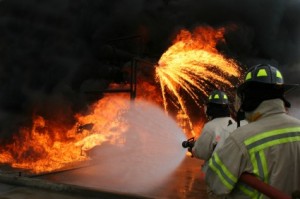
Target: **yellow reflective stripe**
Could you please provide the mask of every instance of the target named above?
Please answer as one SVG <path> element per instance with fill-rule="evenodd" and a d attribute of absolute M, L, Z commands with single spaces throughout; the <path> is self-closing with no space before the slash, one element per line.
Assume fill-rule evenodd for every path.
<path fill-rule="evenodd" d="M 286 143 L 291 142 L 300 141 L 300 136 L 292 138 L 291 137 L 283 138 L 271 141 L 268 142 L 261 145 L 259 145 L 250 149 L 249 152 L 252 153 L 259 151 L 272 146 Z"/>
<path fill-rule="evenodd" d="M 255 173 L 256 175 L 262 178 L 264 182 L 267 182 L 268 180 L 268 171 L 266 159 L 264 151 L 263 150 L 252 154 L 251 153 L 251 158 L 253 155 L 253 159 L 251 159 L 252 163 Z"/>
<path fill-rule="evenodd" d="M 276 77 L 282 79 L 282 76 L 281 71 L 280 73 L 277 69 L 276 73 Z"/>
<path fill-rule="evenodd" d="M 265 174 L 269 172 L 267 170 L 267 165 L 265 159 L 264 153 L 265 152 L 261 151 L 257 153 L 250 153 L 250 158 L 252 165 L 253 169 L 252 173 L 256 176 L 258 176 L 262 178 L 265 182 L 267 181 L 266 176 Z M 253 198 L 259 198 L 261 195 L 261 193 L 257 192 L 255 192 L 255 197 Z M 265 172 L 266 170 L 266 173 Z"/>
<path fill-rule="evenodd" d="M 223 184 L 230 190 L 234 189 L 233 188 L 233 186 L 224 179 L 220 171 L 221 170 L 219 170 L 213 165 L 211 161 L 209 161 L 209 167 L 216 173 Z"/>
<path fill-rule="evenodd" d="M 232 174 L 222 162 L 217 154 L 218 153 L 215 153 L 216 163 L 218 163 L 221 167 L 227 176 L 228 177 L 234 182 L 237 182 L 237 178 Z"/>
<path fill-rule="evenodd" d="M 214 97 L 214 99 L 219 99 L 219 95 L 217 94 L 215 94 Z"/>
<path fill-rule="evenodd" d="M 224 99 L 228 99 L 227 95 L 224 94 L 224 98 L 223 96 Z"/>
<path fill-rule="evenodd" d="M 268 183 L 269 177 L 269 173 L 267 165 L 266 157 L 264 151 L 260 151 L 259 153 L 261 160 L 262 167 L 264 176 L 264 182 L 267 183 Z"/>
<path fill-rule="evenodd" d="M 245 185 L 239 184 L 238 187 L 243 193 L 251 198 L 258 198 L 259 195 L 257 191 L 251 188 L 246 187 Z"/>
<path fill-rule="evenodd" d="M 300 132 L 300 127 L 291 127 L 287 128 L 280 129 L 269 131 L 262 133 L 258 134 L 258 135 L 251 137 L 243 142 L 247 146 L 255 142 L 264 138 L 268 138 L 267 137 L 281 134 L 293 132 Z"/>
<path fill-rule="evenodd" d="M 216 173 L 223 184 L 230 190 L 232 190 L 233 189 L 236 182 L 237 182 L 237 178 L 230 172 L 222 162 L 216 152 L 215 152 L 211 159 L 209 161 L 209 167 Z"/>
<path fill-rule="evenodd" d="M 251 162 L 253 167 L 253 174 L 260 177 L 265 183 L 268 183 L 269 178 L 269 174 L 267 162 L 266 157 L 264 150 L 265 149 L 272 146 L 285 143 L 291 142 L 300 141 L 300 127 L 288 127 L 290 128 L 286 128 L 269 131 L 260 134 L 249 138 L 246 140 L 244 142 L 249 153 Z"/>
<path fill-rule="evenodd" d="M 268 75 L 265 69 L 260 69 L 257 74 L 257 78 L 258 77 L 268 76 Z"/>
<path fill-rule="evenodd" d="M 260 193 L 258 199 L 263 199 L 264 195 Z"/>
<path fill-rule="evenodd" d="M 257 161 L 256 160 L 255 153 L 252 153 L 251 155 L 250 153 L 250 157 L 253 168 L 253 172 L 252 170 L 253 174 L 255 174 L 257 177 L 259 173 L 258 168 Z"/>
<path fill-rule="evenodd" d="M 210 101 L 212 99 L 212 95 L 210 95 L 209 98 Z"/>
<path fill-rule="evenodd" d="M 252 73 L 250 71 L 246 76 L 245 80 L 248 80 L 252 78 Z"/>

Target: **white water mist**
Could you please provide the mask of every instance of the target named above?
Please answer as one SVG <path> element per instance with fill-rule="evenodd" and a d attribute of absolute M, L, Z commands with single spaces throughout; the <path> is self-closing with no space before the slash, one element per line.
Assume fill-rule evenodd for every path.
<path fill-rule="evenodd" d="M 110 144 L 104 144 L 92 150 L 92 155 L 94 166 L 82 169 L 72 172 L 72 175 L 68 174 L 59 175 L 67 183 L 107 190 L 131 193 L 145 193 L 162 185 L 168 177 L 179 165 L 185 156 L 186 150 L 182 148 L 181 143 L 186 137 L 182 130 L 173 119 L 166 115 L 160 107 L 143 101 L 137 100 L 131 104 L 129 110 L 120 114 L 120 119 L 125 121 L 128 126 L 127 130 L 124 134 L 122 147 Z"/>

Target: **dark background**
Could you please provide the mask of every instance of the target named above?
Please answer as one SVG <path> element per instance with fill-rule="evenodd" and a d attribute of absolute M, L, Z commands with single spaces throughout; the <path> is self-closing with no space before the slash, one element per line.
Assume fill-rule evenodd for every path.
<path fill-rule="evenodd" d="M 47 119 L 72 124 L 74 112 L 84 112 L 91 101 L 85 91 L 106 89 L 110 82 L 119 83 L 129 81 L 123 69 L 132 56 L 137 56 L 152 62 L 157 61 L 170 44 L 179 29 L 184 28 L 192 31 L 195 26 L 206 25 L 217 27 L 235 24 L 237 28 L 225 35 L 226 45 L 218 46 L 220 52 L 229 57 L 236 59 L 245 67 L 258 63 L 270 63 L 280 68 L 287 83 L 299 83 L 300 63 L 300 0 L 156 0 L 115 0 L 109 1 L 95 0 L 0 0 L 0 131 L 1 137 L 17 132 L 19 127 L 30 123 L 34 114 L 41 115 Z M 119 49 L 131 55 L 129 56 L 117 55 L 115 49 Z M 292 101 L 297 103 L 299 94 L 295 92 L 290 97 Z M 113 48 L 104 47 L 108 45 Z"/>

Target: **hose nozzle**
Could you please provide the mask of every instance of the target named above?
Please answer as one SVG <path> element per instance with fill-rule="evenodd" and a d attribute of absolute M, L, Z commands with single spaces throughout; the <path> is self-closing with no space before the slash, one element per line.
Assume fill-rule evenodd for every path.
<path fill-rule="evenodd" d="M 191 137 L 193 138 L 189 138 L 188 140 L 182 142 L 182 147 L 185 148 L 193 148 L 195 141 L 194 137 Z"/>

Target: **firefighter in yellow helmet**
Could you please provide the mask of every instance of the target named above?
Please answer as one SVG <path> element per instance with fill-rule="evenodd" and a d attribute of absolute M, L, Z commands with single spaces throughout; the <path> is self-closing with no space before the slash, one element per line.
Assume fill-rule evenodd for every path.
<path fill-rule="evenodd" d="M 215 194 L 223 196 L 227 198 L 268 198 L 261 193 L 238 181 L 242 173 L 246 172 L 254 174 L 257 178 L 287 194 L 291 195 L 293 191 L 300 190 L 300 120 L 286 114 L 286 108 L 290 107 L 290 103 L 285 99 L 284 92 L 294 85 L 285 85 L 281 72 L 271 65 L 261 64 L 250 68 L 245 75 L 245 81 L 238 88 L 237 93 L 240 98 L 241 105 L 240 112 L 244 112 L 249 124 L 240 127 L 230 134 L 221 148 L 215 152 L 209 162 L 209 166 L 206 175 L 206 182 Z"/>
<path fill-rule="evenodd" d="M 231 131 L 232 132 L 237 126 L 235 120 L 230 117 L 230 114 L 228 96 L 224 92 L 219 90 L 214 90 L 216 91 L 211 92 L 208 98 L 208 101 L 206 105 L 206 114 L 209 120 L 204 126 L 201 133 L 200 137 L 196 141 L 191 151 L 194 157 L 204 160 L 204 163 L 201 170 L 205 173 L 207 168 L 207 164 L 213 153 L 218 147 L 220 147 Z M 208 186 L 207 190 L 209 198 L 215 198 Z"/>

